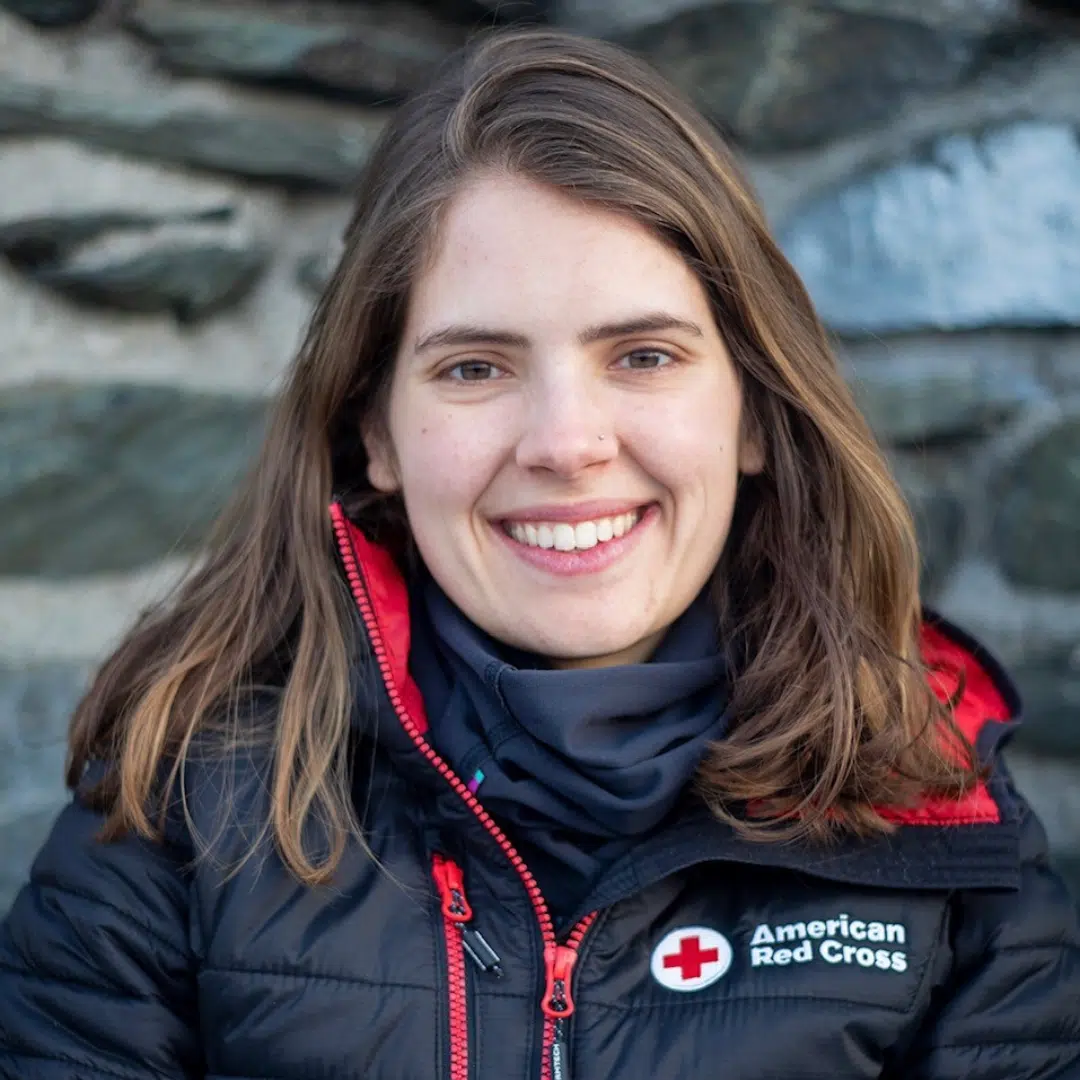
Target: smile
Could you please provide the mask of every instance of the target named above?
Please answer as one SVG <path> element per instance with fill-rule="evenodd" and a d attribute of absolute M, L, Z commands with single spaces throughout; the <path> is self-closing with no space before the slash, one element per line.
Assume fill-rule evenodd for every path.
<path fill-rule="evenodd" d="M 502 525 L 505 533 L 518 543 L 528 547 L 567 552 L 587 550 L 625 536 L 640 520 L 643 512 L 641 508 L 610 517 L 601 517 L 576 523 L 560 522 L 507 522 Z"/>

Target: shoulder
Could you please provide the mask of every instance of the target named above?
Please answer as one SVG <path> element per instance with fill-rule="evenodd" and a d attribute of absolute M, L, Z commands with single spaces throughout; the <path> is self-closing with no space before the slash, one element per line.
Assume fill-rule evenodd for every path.
<path fill-rule="evenodd" d="M 171 779 L 166 796 L 165 840 L 190 849 L 196 862 L 211 853 L 215 861 L 227 860 L 231 850 L 250 850 L 254 836 L 270 820 L 275 769 L 275 753 L 282 694 L 279 689 L 250 696 L 243 713 L 227 724 L 199 732 L 190 742 L 176 771 L 170 761 L 168 769 Z"/>

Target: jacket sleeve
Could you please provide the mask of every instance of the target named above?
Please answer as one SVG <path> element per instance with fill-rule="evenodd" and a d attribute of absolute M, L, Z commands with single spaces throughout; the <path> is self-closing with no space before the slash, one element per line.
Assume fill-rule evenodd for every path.
<path fill-rule="evenodd" d="M 172 849 L 131 836 L 108 844 L 96 839 L 103 818 L 75 801 L 61 813 L 33 866 L 30 882 L 21 890 L 0 929 L 0 1079 L 15 1080 L 193 1080 L 204 1075 L 197 1036 L 195 969 L 188 943 L 188 890 L 182 857 Z"/>
<path fill-rule="evenodd" d="M 1021 813 L 1021 882 L 1019 890 L 959 894 L 955 900 L 951 970 L 937 992 L 931 1015 L 899 1075 L 910 1080 L 1080 1080 L 1080 932 L 1077 909 L 1062 882 L 1048 864 L 1045 830 L 1025 802 L 1017 798 Z"/>

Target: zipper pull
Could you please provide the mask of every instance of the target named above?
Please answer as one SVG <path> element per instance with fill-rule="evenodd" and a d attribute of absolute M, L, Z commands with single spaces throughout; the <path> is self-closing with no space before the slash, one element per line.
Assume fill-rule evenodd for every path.
<path fill-rule="evenodd" d="M 436 852 L 433 856 L 433 873 L 442 901 L 442 911 L 449 918 L 458 923 L 463 923 L 472 919 L 473 912 L 465 897 L 463 875 L 459 866 L 453 861 Z"/>
<path fill-rule="evenodd" d="M 466 897 L 462 871 L 456 862 L 437 853 L 433 855 L 433 874 L 442 902 L 442 910 L 445 916 L 456 924 L 461 934 L 464 950 L 482 972 L 491 974 L 500 979 L 503 975 L 500 957 L 479 931 L 468 925 L 473 917 L 473 911 Z"/>
<path fill-rule="evenodd" d="M 575 1009 L 571 990 L 572 974 L 577 958 L 577 950 L 566 945 L 548 944 L 544 951 L 546 986 L 542 1009 L 543 1014 L 554 1021 L 554 1040 L 550 1049 L 551 1080 L 570 1080 L 569 1044 L 567 1037 L 567 1021 Z"/>
<path fill-rule="evenodd" d="M 492 974 L 497 978 L 501 978 L 503 974 L 500 957 L 486 940 L 480 932 L 462 923 L 460 927 L 465 951 L 483 972 Z"/>
<path fill-rule="evenodd" d="M 566 945 L 552 943 L 545 946 L 544 955 L 546 978 L 545 996 L 541 1007 L 545 1016 L 554 1020 L 564 1019 L 572 1015 L 574 1008 L 571 990 L 571 982 L 572 972 L 577 959 L 577 950 Z"/>

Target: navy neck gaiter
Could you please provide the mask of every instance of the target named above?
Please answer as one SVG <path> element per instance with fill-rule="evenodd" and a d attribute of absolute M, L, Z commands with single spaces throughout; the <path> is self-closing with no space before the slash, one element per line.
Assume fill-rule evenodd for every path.
<path fill-rule="evenodd" d="M 672 625 L 650 662 L 585 670 L 553 670 L 537 658 L 502 646 L 476 627 L 427 576 L 414 593 L 411 668 L 427 707 L 432 742 L 521 850 L 556 915 L 580 902 L 600 872 L 668 816 L 708 749 L 725 731 L 726 665 L 718 644 L 715 616 L 705 593 Z"/>

